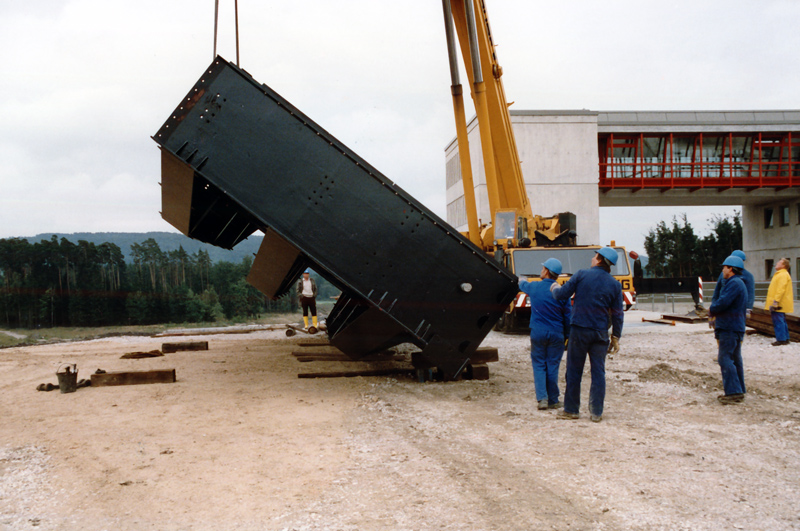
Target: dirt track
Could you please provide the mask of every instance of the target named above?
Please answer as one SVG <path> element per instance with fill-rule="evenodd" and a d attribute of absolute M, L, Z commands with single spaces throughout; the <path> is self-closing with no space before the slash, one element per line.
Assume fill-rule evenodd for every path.
<path fill-rule="evenodd" d="M 645 312 L 628 312 L 621 353 L 608 362 L 608 390 L 603 423 L 590 423 L 586 412 L 587 374 L 580 421 L 555 420 L 555 411 L 538 411 L 533 397 L 527 337 L 491 334 L 484 345 L 500 347 L 501 361 L 492 365 L 490 381 L 419 384 L 409 377 L 297 379 L 298 372 L 351 370 L 363 363 L 299 363 L 291 354 L 307 336 L 284 337 L 281 331 L 182 338 L 178 340 L 208 339 L 209 352 L 178 352 L 160 358 L 120 360 L 123 353 L 156 349 L 167 339 L 125 338 L 0 350 L 0 529 L 108 530 L 437 529 L 513 530 L 522 529 L 800 529 L 800 344 L 770 348 L 770 337 L 748 336 L 743 347 L 749 395 L 744 405 L 722 406 L 716 400 L 720 384 L 713 337 L 705 325 L 652 326 L 640 321 Z M 34 391 L 39 382 L 56 382 L 54 372 L 59 362 L 77 362 L 82 379 L 99 367 L 108 370 L 176 368 L 178 383 L 80 389 L 74 394 Z"/>

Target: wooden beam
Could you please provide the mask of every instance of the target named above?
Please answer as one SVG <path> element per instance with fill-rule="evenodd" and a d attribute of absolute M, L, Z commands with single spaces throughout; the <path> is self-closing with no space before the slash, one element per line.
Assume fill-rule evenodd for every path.
<path fill-rule="evenodd" d="M 298 346 L 303 347 L 309 347 L 328 346 L 330 345 L 329 341 L 325 340 L 321 340 L 317 341 L 301 341 L 297 343 Z"/>
<path fill-rule="evenodd" d="M 328 350 L 317 350 L 313 351 L 311 350 L 293 351 L 291 354 L 296 357 L 307 357 L 311 356 L 318 357 L 324 357 L 326 356 L 331 357 L 344 356 L 345 354 L 337 349 L 332 349 Z"/>
<path fill-rule="evenodd" d="M 327 378 L 350 377 L 357 377 L 361 376 L 365 377 L 374 376 L 385 376 L 396 375 L 415 374 L 415 369 L 379 369 L 377 370 L 347 371 L 320 373 L 302 373 L 298 374 L 298 378 Z"/>
<path fill-rule="evenodd" d="M 774 329 L 770 313 L 767 309 L 754 308 L 746 322 L 746 325 L 754 329 L 761 334 L 774 337 Z M 800 342 L 800 317 L 795 316 L 790 314 L 786 314 L 786 320 L 789 331 L 789 340 L 795 342 Z"/>
<path fill-rule="evenodd" d="M 482 364 L 499 361 L 499 356 L 498 349 L 493 347 L 480 347 L 469 357 L 469 363 L 474 365 L 478 364 Z M 422 358 L 421 352 L 414 352 L 412 355 L 412 365 L 416 368 L 424 369 L 431 368 L 429 363 L 425 362 Z"/>
<path fill-rule="evenodd" d="M 237 329 L 221 328 L 217 330 L 205 330 L 199 329 L 195 331 L 167 332 L 152 335 L 153 338 L 172 337 L 197 336 L 233 334 L 247 334 L 258 331 L 271 330 L 286 329 L 286 325 L 276 325 L 262 325 L 244 329 Z"/>
<path fill-rule="evenodd" d="M 466 380 L 489 380 L 490 377 L 489 366 L 483 363 L 477 364 L 469 364 L 466 369 L 463 375 L 462 373 L 462 378 Z"/>
<path fill-rule="evenodd" d="M 186 341 L 188 342 L 170 343 L 162 343 L 162 351 L 165 353 L 172 353 L 180 351 L 195 351 L 208 350 L 208 341 Z"/>
<path fill-rule="evenodd" d="M 353 362 L 371 363 L 378 362 L 385 362 L 394 361 L 401 362 L 406 361 L 405 357 L 401 355 L 387 356 L 380 356 L 378 357 L 372 356 L 356 359 L 351 358 L 343 354 L 329 356 L 331 355 L 323 355 L 321 356 L 312 354 L 306 355 L 296 355 L 297 361 L 302 363 L 318 361 L 327 362 L 342 362 L 346 363 Z"/>
<path fill-rule="evenodd" d="M 666 325 L 675 326 L 675 321 L 661 318 L 662 319 L 652 319 L 642 318 L 643 323 L 644 322 L 649 322 L 659 324 L 664 324 Z"/>
<path fill-rule="evenodd" d="M 172 383 L 176 381 L 176 376 L 175 369 L 159 369 L 161 370 L 139 371 L 124 371 L 99 373 L 91 374 L 91 383 L 92 387 L 103 386 L 133 385 L 157 383 Z"/>
<path fill-rule="evenodd" d="M 684 323 L 694 324 L 703 323 L 708 323 L 708 317 L 693 316 L 689 315 L 669 314 L 665 314 L 661 315 L 661 319 L 676 321 Z"/>
<path fill-rule="evenodd" d="M 131 352 L 125 354 L 120 357 L 120 359 L 136 359 L 156 357 L 164 356 L 162 352 L 158 350 L 153 350 L 145 352 L 141 351 Z"/>

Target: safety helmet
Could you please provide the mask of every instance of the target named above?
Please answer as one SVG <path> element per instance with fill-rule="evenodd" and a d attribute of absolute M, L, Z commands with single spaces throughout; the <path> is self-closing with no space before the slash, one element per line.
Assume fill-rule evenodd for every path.
<path fill-rule="evenodd" d="M 562 263 L 558 259 L 554 258 L 549 258 L 541 265 L 556 275 L 560 275 L 562 271 Z"/>
<path fill-rule="evenodd" d="M 616 265 L 618 257 L 617 252 L 613 248 L 609 247 L 604 247 L 595 252 L 601 256 L 605 259 L 612 265 Z"/>
<path fill-rule="evenodd" d="M 741 258 L 742 262 L 746 261 L 746 254 L 741 250 L 734 250 L 731 254 L 731 256 L 735 256 Z"/>
<path fill-rule="evenodd" d="M 629 254 L 630 258 L 634 259 L 635 260 L 639 258 L 639 257 L 638 253 L 634 251 L 630 251 Z"/>
<path fill-rule="evenodd" d="M 309 274 L 311 273 L 311 269 L 309 268 L 308 268 L 302 273 L 307 274 L 305 273 Z"/>
<path fill-rule="evenodd" d="M 722 265 L 725 266 L 729 266 L 735 268 L 744 269 L 744 263 L 742 259 L 738 256 L 732 254 L 725 259 Z"/>

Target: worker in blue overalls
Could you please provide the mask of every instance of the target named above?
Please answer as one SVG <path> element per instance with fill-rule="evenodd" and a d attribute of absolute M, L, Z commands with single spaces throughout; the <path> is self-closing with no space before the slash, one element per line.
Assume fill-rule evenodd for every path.
<path fill-rule="evenodd" d="M 591 384 L 589 396 L 590 419 L 594 422 L 602 421 L 605 392 L 605 354 L 618 352 L 623 323 L 623 302 L 621 285 L 610 273 L 611 267 L 616 265 L 618 254 L 612 247 L 605 247 L 598 250 L 593 257 L 590 268 L 579 270 L 562 287 L 555 283 L 549 288 L 556 300 L 567 300 L 574 295 L 566 365 L 566 386 L 564 398 L 564 409 L 557 417 L 565 419 L 579 419 L 581 378 L 588 354 L 591 370 Z M 612 324 L 612 336 L 609 340 L 608 329 L 609 316 Z"/>
<path fill-rule="evenodd" d="M 562 264 L 558 259 L 549 258 L 542 265 L 540 275 L 541 281 L 530 282 L 523 279 L 519 280 L 519 289 L 529 296 L 531 312 L 530 325 L 531 357 L 538 410 L 555 409 L 563 406 L 559 399 L 558 375 L 566 339 L 569 333 L 571 311 L 569 300 L 555 300 L 550 292 L 550 287 L 562 272 Z"/>
<path fill-rule="evenodd" d="M 732 404 L 742 402 L 746 392 L 741 347 L 745 331 L 745 323 L 748 300 L 747 289 L 742 278 L 741 272 L 744 268 L 744 262 L 740 257 L 732 255 L 726 258 L 723 264 L 724 285 L 718 298 L 713 302 L 709 309 L 709 315 L 714 321 L 715 336 L 718 342 L 718 362 L 720 366 L 724 391 L 724 395 L 718 396 L 718 400 L 724 404 Z"/>
<path fill-rule="evenodd" d="M 742 268 L 740 278 L 744 283 L 747 293 L 747 309 L 752 310 L 755 298 L 755 288 L 754 277 L 751 272 L 743 268 Z M 725 283 L 724 272 L 721 272 L 717 281 L 712 298 L 712 304 L 720 295 L 723 287 Z M 743 263 L 746 262 L 746 254 L 741 250 L 734 250 L 731 254 L 731 256 L 739 257 Z"/>

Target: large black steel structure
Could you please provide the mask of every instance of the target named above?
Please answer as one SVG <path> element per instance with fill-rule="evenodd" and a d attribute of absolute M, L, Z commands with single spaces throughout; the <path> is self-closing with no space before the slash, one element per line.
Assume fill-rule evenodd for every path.
<path fill-rule="evenodd" d="M 691 295 L 696 307 L 702 307 L 699 297 L 699 286 L 698 277 L 663 277 L 658 278 L 646 277 L 635 277 L 633 281 L 636 294 L 641 295 L 687 293 Z"/>
<path fill-rule="evenodd" d="M 447 378 L 456 377 L 517 293 L 517 278 L 266 85 L 258 83 L 247 73 L 218 56 L 153 138 L 162 148 L 162 217 L 189 237 L 230 249 L 258 229 L 266 235 L 247 280 L 271 298 L 289 291 L 306 267 L 310 267 L 343 291 L 326 322 L 331 343 L 355 359 L 407 341 L 421 348 L 421 358 L 431 367 L 440 367 Z"/>

